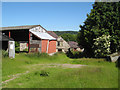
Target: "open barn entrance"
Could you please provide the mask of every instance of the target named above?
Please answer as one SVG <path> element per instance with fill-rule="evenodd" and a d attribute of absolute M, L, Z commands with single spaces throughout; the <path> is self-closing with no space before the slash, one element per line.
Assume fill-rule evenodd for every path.
<path fill-rule="evenodd" d="M 2 31 L 3 34 L 9 36 L 10 38 L 13 38 L 15 42 L 15 50 L 17 54 L 18 52 L 28 52 L 28 43 L 29 43 L 29 30 L 28 29 L 20 29 L 20 30 L 5 30 L 5 31 Z M 3 42 L 3 44 L 4 44 L 3 46 L 4 49 L 6 45 L 8 45 L 8 43 L 7 42 Z M 5 43 L 6 43 L 6 44 Z M 4 45 L 5 45 L 5 46 Z"/>

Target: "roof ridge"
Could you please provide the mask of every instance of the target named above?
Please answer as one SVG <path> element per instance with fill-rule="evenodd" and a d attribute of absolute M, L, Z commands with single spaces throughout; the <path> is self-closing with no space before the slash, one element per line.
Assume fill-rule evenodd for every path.
<path fill-rule="evenodd" d="M 9 27 L 19 27 L 22 26 L 20 27 L 25 26 L 42 26 L 40 25 L 20 25 L 18 26 L 6 26 Z"/>

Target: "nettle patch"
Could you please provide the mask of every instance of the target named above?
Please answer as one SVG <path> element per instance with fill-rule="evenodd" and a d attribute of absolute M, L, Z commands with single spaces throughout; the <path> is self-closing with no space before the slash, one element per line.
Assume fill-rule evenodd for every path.
<path fill-rule="evenodd" d="M 44 70 L 40 70 L 42 71 L 37 71 L 33 74 L 37 75 L 44 76 L 49 76 L 49 72 L 48 72 Z"/>

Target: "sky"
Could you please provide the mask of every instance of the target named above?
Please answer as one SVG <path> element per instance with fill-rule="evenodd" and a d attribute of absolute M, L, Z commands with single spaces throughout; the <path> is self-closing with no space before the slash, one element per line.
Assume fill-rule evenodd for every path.
<path fill-rule="evenodd" d="M 43 26 L 46 30 L 51 31 L 78 31 L 80 30 L 79 25 L 83 25 L 83 23 L 87 17 L 86 15 L 89 14 L 92 8 L 92 6 L 93 2 L 3 2 L 2 5 L 2 25 L 3 27 L 12 26 L 30 25 L 39 25 Z"/>

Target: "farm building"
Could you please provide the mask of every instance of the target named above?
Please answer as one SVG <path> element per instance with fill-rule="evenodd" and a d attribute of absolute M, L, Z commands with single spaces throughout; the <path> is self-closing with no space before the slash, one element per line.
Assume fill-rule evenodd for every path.
<path fill-rule="evenodd" d="M 25 51 L 23 50 L 28 49 L 29 54 L 31 52 L 50 53 L 48 54 L 53 53 L 57 52 L 56 51 L 56 38 L 53 37 L 47 33 L 47 30 L 40 25 L 26 25 L 24 26 L 20 26 L 6 27 L 2 27 L 1 32 L 2 30 L 2 35 L 5 35 L 9 37 L 10 38 L 14 39 L 15 42 L 19 42 L 20 46 L 20 51 Z M 4 47 L 4 42 L 3 45 Z"/>
<path fill-rule="evenodd" d="M 56 46 L 56 52 L 67 52 L 70 47 L 68 43 L 60 36 L 56 35 L 53 31 L 48 31 L 48 33 L 52 36 L 57 39 Z"/>
<path fill-rule="evenodd" d="M 0 44 L 2 45 L 2 49 L 7 50 L 5 51 L 9 52 L 9 56 L 10 58 L 14 58 L 15 56 L 15 44 L 14 46 L 15 43 L 13 39 L 8 37 L 9 36 L 7 36 L 3 34 L 2 33 L 1 31 L 0 34 Z M 9 46 L 9 51 L 8 49 Z"/>
<path fill-rule="evenodd" d="M 84 48 L 80 48 L 80 46 L 78 46 L 78 43 L 73 41 L 69 41 L 68 43 L 70 46 L 70 50 L 83 52 L 84 50 Z"/>
<path fill-rule="evenodd" d="M 2 44 L 2 49 L 7 50 L 8 49 L 8 45 L 9 41 L 15 41 L 11 38 L 10 38 L 7 36 L 3 34 L 2 33 L 1 31 L 0 34 L 0 41 Z"/>

